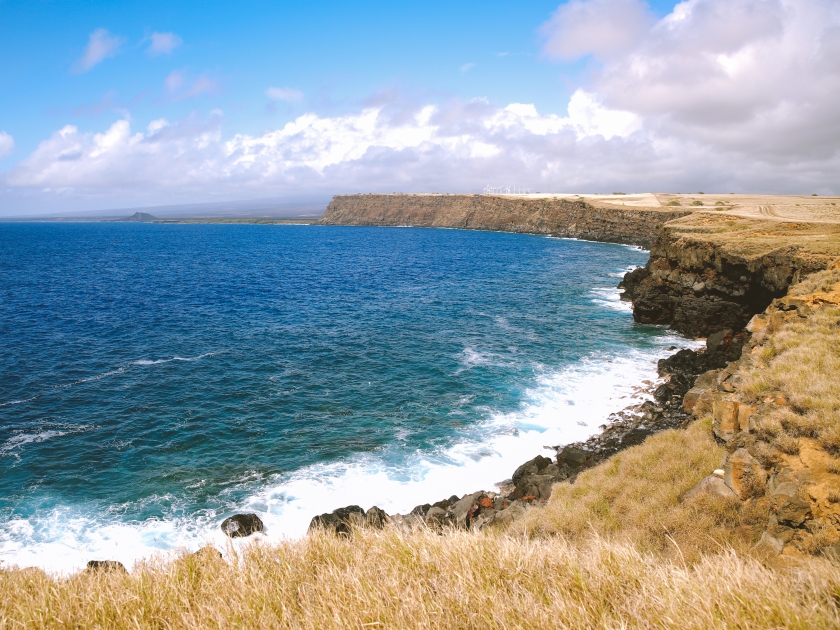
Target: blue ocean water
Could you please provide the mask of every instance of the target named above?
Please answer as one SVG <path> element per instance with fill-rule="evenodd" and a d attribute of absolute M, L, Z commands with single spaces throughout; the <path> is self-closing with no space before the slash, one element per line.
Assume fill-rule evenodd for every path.
<path fill-rule="evenodd" d="M 654 362 L 677 340 L 663 329 L 635 324 L 614 288 L 624 270 L 646 262 L 646 252 L 623 246 L 513 234 L 450 230 L 272 225 L 179 225 L 97 223 L 0 223 L 0 562 L 70 571 L 96 556 L 132 561 L 155 550 L 223 543 L 217 524 L 234 510 L 255 510 L 265 519 L 269 538 L 300 535 L 314 514 L 351 503 L 408 511 L 415 504 L 492 486 L 545 446 L 582 439 L 597 431 L 609 412 L 627 406 L 642 380 L 655 378 Z"/>

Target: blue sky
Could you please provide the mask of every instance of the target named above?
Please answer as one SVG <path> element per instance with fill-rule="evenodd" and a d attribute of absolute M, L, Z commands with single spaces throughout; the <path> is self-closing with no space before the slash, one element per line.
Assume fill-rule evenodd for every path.
<path fill-rule="evenodd" d="M 64 2 L 39 0 L 5 1 L 0 1 L 0 127 L 15 137 L 16 151 L 6 162 L 27 153 L 58 126 L 69 123 L 93 130 L 126 111 L 143 123 L 161 117 L 178 118 L 216 108 L 224 110 L 228 125 L 243 133 L 258 133 L 281 124 L 312 107 L 322 114 L 335 114 L 356 108 L 383 93 L 398 91 L 407 98 L 424 101 L 455 96 L 465 99 L 484 97 L 504 106 L 512 101 L 534 103 L 540 111 L 562 114 L 586 63 L 558 63 L 541 56 L 539 27 L 559 5 L 556 1 L 508 2 L 217 2 Z M 110 35 L 123 40 L 115 54 L 84 72 L 73 71 L 93 31 L 106 28 Z M 172 95 L 164 83 L 173 72 L 180 72 L 187 86 L 205 79 L 195 96 Z M 169 53 L 149 54 L 151 33 L 174 33 L 182 42 Z M 264 92 L 271 87 L 289 87 L 303 93 L 300 101 L 273 103 Z M 661 14 L 669 13 L 675 2 L 655 2 L 651 6 Z"/>
<path fill-rule="evenodd" d="M 551 164 L 558 146 L 566 147 L 568 159 L 584 150 L 583 139 L 592 137 L 623 144 L 625 159 L 635 160 L 641 133 L 647 133 L 648 151 L 655 145 L 650 134 L 677 134 L 686 145 L 712 143 L 713 151 L 740 151 L 732 139 L 717 138 L 676 95 L 686 87 L 672 78 L 701 59 L 730 57 L 741 47 L 745 50 L 798 25 L 787 5 L 823 11 L 829 18 L 822 28 L 833 28 L 838 6 L 835 0 L 690 0 L 680 5 L 679 36 L 672 59 L 666 39 L 674 36 L 674 2 L 607 0 L 389 3 L 385 2 L 71 2 L 0 0 L 0 138 L 0 202 L 30 208 L 60 202 L 79 209 L 116 203 L 192 201 L 201 190 L 206 200 L 291 194 L 290 189 L 318 188 L 322 193 L 373 187 L 383 170 L 383 150 L 392 151 L 391 163 L 413 159 L 403 138 L 380 145 L 381 133 L 433 104 L 432 136 L 415 128 L 425 146 L 450 147 L 476 122 L 499 130 L 499 112 L 511 104 L 530 104 L 542 121 L 536 133 L 531 113 L 517 110 L 518 124 L 541 136 L 530 143 L 535 160 L 503 165 L 486 146 L 491 141 L 472 132 L 470 186 L 514 173 L 526 185 L 597 185 L 597 177 L 564 176 L 568 168 L 532 175 L 538 160 Z M 207 182 L 174 180 L 154 194 L 137 177 L 120 185 L 113 173 L 140 168 L 137 154 L 120 166 L 129 149 L 93 163 L 95 135 L 119 131 L 124 142 L 142 132 L 146 144 L 164 123 L 170 135 L 196 133 L 191 147 L 214 142 L 219 150 L 173 168 L 193 169 L 211 162 L 227 174 L 254 158 L 254 147 L 232 149 L 224 144 L 236 136 L 259 140 L 263 157 L 270 143 L 274 161 L 262 171 L 260 183 L 250 176 L 208 192 Z M 340 158 L 296 161 L 287 156 L 304 150 L 267 137 L 307 114 L 323 120 L 324 137 L 310 142 L 330 142 L 341 117 L 358 115 L 377 107 L 381 113 L 362 153 L 346 150 Z M 661 101 L 677 109 L 662 112 L 617 78 L 635 54 L 652 68 L 679 58 L 684 65 L 668 68 L 671 84 L 649 72 L 635 84 L 666 90 Z M 642 187 L 712 183 L 727 172 L 674 172 L 673 154 L 666 165 L 658 154 L 660 168 L 671 169 L 671 177 L 628 176 L 615 166 L 611 182 Z M 458 188 L 430 167 L 407 176 L 391 171 L 381 180 L 388 189 Z M 716 87 L 721 100 L 697 104 L 723 121 L 734 114 L 721 86 Z M 826 186 L 835 168 L 834 163 L 808 169 L 809 186 Z M 764 26 L 744 28 L 743 43 L 718 35 L 738 20 Z M 605 145 L 585 157 L 591 168 L 618 148 Z M 221 155 L 249 155 L 234 165 L 218 166 Z M 458 130 L 439 142 L 440 130 L 458 117 Z M 72 171 L 60 171 L 57 160 L 77 160 Z M 572 118 L 563 129 L 545 118 L 551 116 Z M 576 93 L 580 116 L 571 116 L 570 104 Z M 559 137 L 574 127 L 574 146 Z M 732 76 L 734 90 L 744 85 L 744 77 Z M 185 150 L 181 145 L 163 153 L 171 157 Z M 331 173 L 339 162 L 346 167 L 341 176 Z M 300 175 L 299 168 L 315 169 L 312 177 Z M 756 15 L 777 16 L 777 22 L 756 19 Z M 497 153 L 511 153 L 494 140 Z M 765 180 L 754 175 L 743 186 Z M 580 33 L 584 41 L 565 45 Z M 748 72 L 768 74 L 759 65 Z M 125 120 L 121 132 L 111 126 Z M 558 8 L 564 17 L 551 21 Z"/>

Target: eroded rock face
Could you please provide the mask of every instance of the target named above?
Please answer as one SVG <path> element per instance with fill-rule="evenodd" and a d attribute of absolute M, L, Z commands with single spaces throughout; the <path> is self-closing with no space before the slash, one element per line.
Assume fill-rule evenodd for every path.
<path fill-rule="evenodd" d="M 619 286 L 624 290 L 622 299 L 633 302 L 634 319 L 640 323 L 665 324 L 690 337 L 704 337 L 723 329 L 741 331 L 753 315 L 762 312 L 774 299 L 784 295 L 789 286 L 808 274 L 826 268 L 831 262 L 831 258 L 805 255 L 795 246 L 776 248 L 764 255 L 748 257 L 717 243 L 705 233 L 685 222 L 697 219 L 685 219 L 664 225 L 652 246 L 650 258 L 646 266 L 629 272 Z M 709 230 L 715 221 L 724 222 L 738 217 L 708 216 Z M 692 228 L 698 232 L 697 238 L 692 236 Z"/>
<path fill-rule="evenodd" d="M 819 307 L 840 305 L 840 296 L 831 300 L 823 296 L 823 302 L 797 297 L 774 300 L 764 313 L 754 316 L 747 326 L 748 338 L 741 358 L 722 369 L 714 370 L 700 377 L 686 396 L 688 406 L 695 417 L 712 416 L 714 437 L 724 443 L 728 452 L 724 466 L 724 484 L 740 500 L 767 511 L 767 525 L 755 549 L 765 559 L 770 560 L 780 554 L 798 556 L 813 554 L 840 544 L 840 480 L 838 460 L 816 440 L 804 435 L 787 437 L 794 443 L 782 448 L 763 428 L 766 419 L 777 417 L 779 413 L 795 414 L 784 395 L 772 394 L 753 399 L 743 388 L 738 376 L 740 366 L 756 366 L 765 344 L 773 343 L 772 329 L 777 329 L 790 320 L 810 317 Z"/>
<path fill-rule="evenodd" d="M 583 200 L 545 198 L 533 199 L 485 195 L 460 195 L 362 194 L 358 195 L 337 195 L 332 199 L 319 223 L 330 225 L 345 225 L 443 227 L 543 234 L 606 242 L 633 244 L 647 247 L 652 243 L 660 227 L 667 221 L 690 214 L 691 210 L 622 207 L 593 204 Z"/>
<path fill-rule="evenodd" d="M 264 528 L 262 521 L 256 514 L 249 513 L 247 514 L 237 514 L 227 518 L 221 523 L 221 528 L 224 533 L 231 538 L 246 537 L 258 532 L 262 532 Z"/>

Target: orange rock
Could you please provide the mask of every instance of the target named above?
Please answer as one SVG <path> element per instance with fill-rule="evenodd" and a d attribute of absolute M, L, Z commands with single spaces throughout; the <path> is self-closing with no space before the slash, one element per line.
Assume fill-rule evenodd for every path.
<path fill-rule="evenodd" d="M 480 507 L 485 508 L 492 508 L 494 505 L 493 499 L 488 497 L 487 497 L 480 499 L 479 504 Z"/>

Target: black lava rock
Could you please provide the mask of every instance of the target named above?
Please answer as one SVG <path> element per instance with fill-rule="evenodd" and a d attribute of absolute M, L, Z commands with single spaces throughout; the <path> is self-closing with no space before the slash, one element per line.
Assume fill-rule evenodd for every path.
<path fill-rule="evenodd" d="M 245 537 L 257 532 L 262 532 L 264 528 L 262 521 L 256 514 L 250 513 L 248 514 L 236 514 L 224 520 L 221 525 L 222 531 L 228 536 L 232 538 Z"/>

